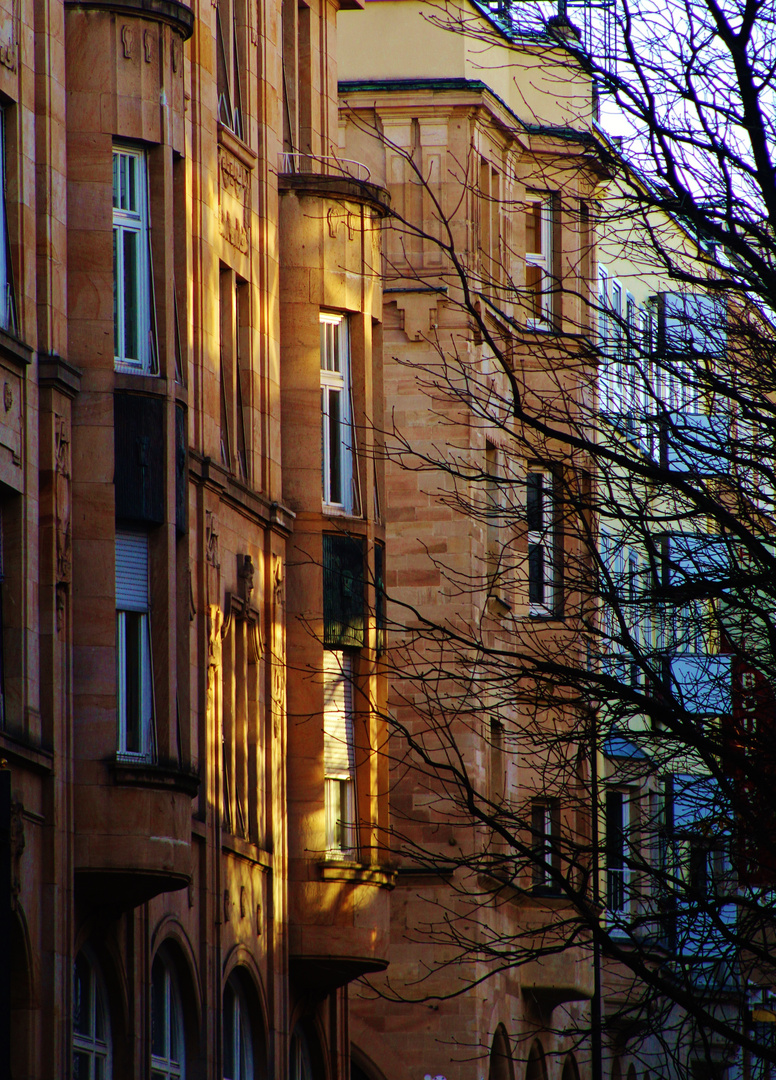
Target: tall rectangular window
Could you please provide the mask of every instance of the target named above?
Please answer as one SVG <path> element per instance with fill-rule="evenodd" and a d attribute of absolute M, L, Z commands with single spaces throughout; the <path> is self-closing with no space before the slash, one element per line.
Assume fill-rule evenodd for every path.
<path fill-rule="evenodd" d="M 559 855 L 558 842 L 560 821 L 559 816 L 559 806 L 556 799 L 535 798 L 530 801 L 532 844 L 534 860 L 532 874 L 534 889 L 548 892 L 556 891 L 557 887 L 552 871 L 559 869 Z"/>
<path fill-rule="evenodd" d="M 354 508 L 354 473 L 351 428 L 352 417 L 348 325 L 346 316 L 326 313 L 320 313 L 321 399 L 322 431 L 322 499 L 325 509 L 352 513 Z"/>
<path fill-rule="evenodd" d="M 250 391 L 250 358 L 248 354 L 250 344 L 249 321 L 249 286 L 238 278 L 230 269 L 222 266 L 220 274 L 220 374 L 221 396 L 220 402 L 221 460 L 223 465 L 242 479 L 248 479 L 248 448 L 243 397 L 243 384 Z"/>
<path fill-rule="evenodd" d="M 118 754 L 118 759 L 154 761 L 154 710 L 150 631 L 150 608 L 148 554 L 148 535 L 143 533 L 116 531 L 115 567 L 117 624 Z"/>
<path fill-rule="evenodd" d="M 532 471 L 526 475 L 526 511 L 528 538 L 528 586 L 530 611 L 532 615 L 551 615 L 556 607 L 556 594 L 554 508 L 552 474 L 546 471 Z"/>
<path fill-rule="evenodd" d="M 244 49 L 239 35 L 235 0 L 219 0 L 216 9 L 218 120 L 240 138 L 245 140 L 245 125 L 243 96 L 246 79 L 242 64 Z"/>
<path fill-rule="evenodd" d="M 621 791 L 611 790 L 606 793 L 605 813 L 606 817 L 606 833 L 605 846 L 607 885 L 607 910 L 612 913 L 627 912 L 629 905 L 630 870 L 628 866 L 628 847 L 630 820 L 628 795 Z"/>
<path fill-rule="evenodd" d="M 536 329 L 551 329 L 553 313 L 553 213 L 552 200 L 549 194 L 528 195 L 526 210 L 526 284 L 529 318 L 529 325 Z"/>
<path fill-rule="evenodd" d="M 353 716 L 353 668 L 351 654 L 341 650 L 325 650 L 323 656 L 324 698 L 324 757 L 325 791 L 326 845 L 328 857 L 341 858 L 355 858 L 357 853 L 355 817 L 355 766 Z"/>
<path fill-rule="evenodd" d="M 154 345 L 152 333 L 152 304 L 150 274 L 149 226 L 146 158 L 142 150 L 119 146 L 113 148 L 113 260 L 114 282 L 114 356 L 116 369 L 149 374 L 155 366 Z"/>

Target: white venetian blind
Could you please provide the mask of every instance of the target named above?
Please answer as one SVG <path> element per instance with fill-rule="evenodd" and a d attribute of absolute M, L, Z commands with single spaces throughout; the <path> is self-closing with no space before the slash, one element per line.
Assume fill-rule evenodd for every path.
<path fill-rule="evenodd" d="M 148 536 L 143 533 L 116 531 L 116 610 L 146 612 L 149 608 L 148 563 Z"/>
<path fill-rule="evenodd" d="M 323 659 L 324 691 L 324 760 L 325 776 L 329 778 L 351 779 L 354 771 L 354 754 L 352 700 L 352 663 L 350 655 L 344 651 L 324 650 Z"/>

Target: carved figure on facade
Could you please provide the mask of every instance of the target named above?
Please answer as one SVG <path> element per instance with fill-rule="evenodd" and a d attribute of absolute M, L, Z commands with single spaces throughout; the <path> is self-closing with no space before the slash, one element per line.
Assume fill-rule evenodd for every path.
<path fill-rule="evenodd" d="M 0 64 L 9 70 L 15 72 L 18 67 L 19 57 L 18 36 L 18 0 L 13 0 L 8 18 L 4 20 L 0 34 Z"/>
<path fill-rule="evenodd" d="M 70 434 L 68 421 L 65 417 L 57 415 L 55 421 L 55 504 L 56 526 L 56 572 L 58 584 L 70 584 L 72 571 L 71 503 L 70 498 Z"/>
<path fill-rule="evenodd" d="M 284 588 L 283 565 L 281 557 L 273 554 L 273 566 L 272 643 L 272 698 L 273 726 L 275 737 L 277 737 L 279 719 L 283 714 L 285 706 L 285 666 L 283 662 L 284 650 Z"/>
<path fill-rule="evenodd" d="M 135 51 L 136 37 L 134 28 L 124 23 L 121 28 L 121 37 L 123 49 L 123 55 L 125 59 L 131 60 L 134 56 Z"/>
<path fill-rule="evenodd" d="M 211 603 L 208 607 L 207 626 L 208 640 L 207 699 L 206 704 L 208 717 L 215 718 L 216 694 L 222 663 L 222 648 L 224 616 L 219 606 Z"/>
<path fill-rule="evenodd" d="M 26 841 L 24 829 L 23 806 L 22 802 L 11 802 L 10 828 L 11 881 L 11 902 L 12 910 L 16 909 L 19 895 L 21 891 L 21 858 L 26 845 Z"/>

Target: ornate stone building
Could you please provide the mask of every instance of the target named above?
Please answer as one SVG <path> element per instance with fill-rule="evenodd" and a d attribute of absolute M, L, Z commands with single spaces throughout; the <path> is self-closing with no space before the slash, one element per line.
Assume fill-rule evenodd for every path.
<path fill-rule="evenodd" d="M 2 513 L 2 701 L 0 749 L 10 780 L 3 813 L 10 821 L 11 891 L 3 901 L 1 1076 L 36 1078 L 348 1076 L 347 984 L 386 963 L 388 873 L 376 838 L 388 811 L 374 756 L 385 686 L 376 669 L 375 583 L 381 565 L 380 472 L 354 449 L 369 442 L 370 417 L 379 409 L 380 225 L 386 194 L 330 155 L 337 114 L 334 50 L 337 4 L 157 1 L 37 4 L 9 1 L 2 9 L 0 64 L 3 194 L 0 222 L 0 361 L 4 388 L 0 430 L 0 501 Z"/>

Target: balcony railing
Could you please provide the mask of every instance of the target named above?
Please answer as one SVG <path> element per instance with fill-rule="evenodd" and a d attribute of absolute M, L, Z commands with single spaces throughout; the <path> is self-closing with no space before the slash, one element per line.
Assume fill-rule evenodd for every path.
<path fill-rule="evenodd" d="M 355 160 L 340 158 L 332 155 L 328 156 L 320 156 L 295 152 L 280 152 L 278 170 L 280 174 L 289 175 L 302 175 L 306 174 L 319 175 L 339 176 L 355 180 L 362 183 L 369 182 L 371 175 L 369 168 L 364 164 Z"/>

